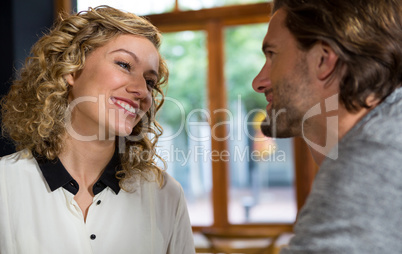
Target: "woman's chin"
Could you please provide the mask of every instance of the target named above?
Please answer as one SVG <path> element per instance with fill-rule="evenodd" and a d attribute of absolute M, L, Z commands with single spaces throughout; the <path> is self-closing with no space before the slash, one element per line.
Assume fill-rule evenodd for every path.
<path fill-rule="evenodd" d="M 116 135 L 114 136 L 122 137 L 126 137 L 130 135 L 132 131 L 132 128 L 126 128 L 122 129 L 119 129 L 116 131 Z"/>
<path fill-rule="evenodd" d="M 111 128 L 112 130 L 115 134 L 114 136 L 124 137 L 129 136 L 132 132 L 132 131 L 136 124 L 132 121 L 125 121 L 123 122 L 117 122 L 114 124 L 116 125 Z"/>

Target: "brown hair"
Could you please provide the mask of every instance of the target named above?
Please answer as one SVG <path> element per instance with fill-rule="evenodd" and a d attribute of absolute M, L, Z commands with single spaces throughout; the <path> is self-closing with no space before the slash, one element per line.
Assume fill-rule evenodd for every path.
<path fill-rule="evenodd" d="M 341 68 L 347 67 L 340 83 L 340 100 L 350 112 L 364 107 L 368 108 L 366 101 L 367 97 L 372 94 L 381 101 L 402 84 L 402 6 L 400 0 L 358 0 L 354 1 L 346 0 L 275 0 L 273 10 L 274 12 L 283 7 L 287 14 L 285 22 L 287 27 L 297 40 L 302 50 L 308 50 L 318 41 L 323 41 L 329 44 L 339 56 L 335 73 L 340 73 Z"/>
<path fill-rule="evenodd" d="M 104 45 L 114 37 L 121 34 L 131 34 L 145 37 L 153 43 L 158 50 L 162 39 L 159 31 L 148 21 L 131 13 L 127 13 L 108 6 L 99 6 L 79 13 L 62 17 L 54 24 L 53 28 L 34 45 L 28 58 L 20 72 L 20 77 L 14 81 L 10 91 L 2 100 L 2 123 L 3 131 L 15 141 L 18 150 L 27 149 L 31 152 L 50 159 L 55 159 L 60 153 L 64 147 L 63 139 L 66 133 L 65 120 L 68 103 L 69 87 L 63 76 L 67 74 L 76 72 L 84 68 L 86 56 L 94 50 Z M 122 170 L 117 175 L 120 180 L 124 180 L 139 172 L 154 172 L 160 185 L 163 181 L 162 170 L 156 166 L 155 156 L 161 158 L 155 154 L 155 144 L 162 133 L 162 129 L 155 119 L 155 114 L 162 105 L 164 96 L 161 86 L 168 81 L 168 71 L 164 61 L 159 55 L 159 78 L 152 92 L 153 103 L 151 108 L 133 130 L 132 135 L 140 138 L 125 138 L 123 146 L 120 141 L 119 147 L 124 147 L 125 152 L 121 153 Z M 139 156 L 146 151 L 149 156 Z M 155 99 L 159 94 L 162 99 Z"/>

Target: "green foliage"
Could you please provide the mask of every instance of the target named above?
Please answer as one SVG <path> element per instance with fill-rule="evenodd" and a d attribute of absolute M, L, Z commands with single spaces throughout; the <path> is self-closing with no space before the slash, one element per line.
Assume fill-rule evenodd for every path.
<path fill-rule="evenodd" d="M 166 92 L 167 100 L 160 114 L 161 120 L 171 125 L 180 124 L 181 118 L 180 105 L 184 107 L 185 116 L 193 109 L 200 109 L 206 107 L 206 87 L 207 69 L 206 36 L 204 31 L 186 31 L 184 32 L 164 34 L 161 50 L 161 53 L 167 62 L 170 73 L 168 88 Z M 179 106 L 169 98 L 177 100 L 180 104 Z"/>
<path fill-rule="evenodd" d="M 179 126 L 191 110 L 196 109 L 207 109 L 207 101 L 206 97 L 207 87 L 207 68 L 206 35 L 204 31 L 187 31 L 176 33 L 168 33 L 164 34 L 161 50 L 161 54 L 167 61 L 170 72 L 168 88 L 166 94 L 167 100 L 162 109 L 158 115 L 158 120 L 173 127 Z M 225 66 L 226 85 L 228 89 L 228 105 L 237 100 L 240 94 L 243 105 L 247 111 L 258 108 L 264 108 L 266 104 L 265 98 L 262 94 L 257 94 L 252 88 L 252 81 L 264 64 L 265 59 L 261 50 L 262 44 L 267 28 L 267 24 L 259 24 L 234 27 L 230 27 L 225 30 L 225 55 L 226 59 Z M 179 106 L 169 98 L 173 98 L 178 101 L 180 105 Z M 183 115 L 180 110 L 181 105 L 186 113 Z"/>
<path fill-rule="evenodd" d="M 240 95 L 244 106 L 247 111 L 258 108 L 264 108 L 266 103 L 264 96 L 255 92 L 252 88 L 252 82 L 254 78 L 259 72 L 264 64 L 265 58 L 262 52 L 262 42 L 267 29 L 267 24 L 260 24 L 256 25 L 247 25 L 236 27 L 232 27 L 225 30 L 225 47 L 226 53 L 225 74 L 227 82 L 229 101 L 237 101 L 238 95 Z"/>

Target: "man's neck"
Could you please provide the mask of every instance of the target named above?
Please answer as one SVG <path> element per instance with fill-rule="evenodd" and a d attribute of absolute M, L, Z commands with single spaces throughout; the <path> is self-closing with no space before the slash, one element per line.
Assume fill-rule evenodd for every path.
<path fill-rule="evenodd" d="M 312 155 L 316 163 L 320 166 L 325 159 L 329 153 L 350 130 L 366 115 L 374 108 L 370 109 L 363 108 L 356 112 L 350 113 L 352 112 L 347 111 L 345 107 L 341 105 L 339 108 L 338 113 L 333 116 L 337 118 L 338 126 L 327 125 L 327 119 L 322 119 L 316 123 L 315 123 L 314 127 L 310 128 L 306 133 L 308 133 L 307 137 L 312 137 L 307 140 L 303 137 L 308 145 Z M 315 143 L 320 147 L 314 147 L 313 147 Z"/>

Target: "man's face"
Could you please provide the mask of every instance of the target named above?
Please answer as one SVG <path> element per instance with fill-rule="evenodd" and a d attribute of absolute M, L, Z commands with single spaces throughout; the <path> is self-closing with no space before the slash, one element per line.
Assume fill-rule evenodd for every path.
<path fill-rule="evenodd" d="M 307 62 L 306 53 L 300 50 L 294 37 L 285 26 L 286 12 L 280 9 L 273 15 L 266 35 L 263 42 L 263 51 L 266 57 L 266 61 L 260 72 L 255 78 L 252 85 L 254 90 L 260 93 L 264 93 L 268 104 L 266 108 L 267 116 L 261 128 L 265 136 L 285 138 L 300 135 L 303 116 L 313 102 L 315 97 L 310 80 L 308 63 Z"/>

